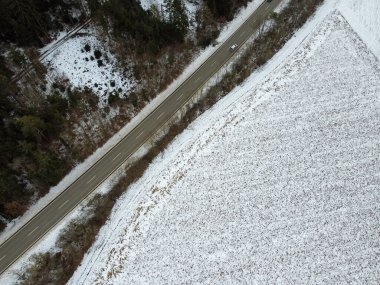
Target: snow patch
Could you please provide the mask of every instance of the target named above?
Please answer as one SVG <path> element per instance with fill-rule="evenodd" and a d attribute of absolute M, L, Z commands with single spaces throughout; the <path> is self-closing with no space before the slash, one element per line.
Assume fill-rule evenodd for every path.
<path fill-rule="evenodd" d="M 117 60 L 109 49 L 107 43 L 103 43 L 98 40 L 100 37 L 94 29 L 90 27 L 82 30 L 78 33 L 67 40 L 51 54 L 46 57 L 42 62 L 48 66 L 49 72 L 49 81 L 61 80 L 66 81 L 73 86 L 82 90 L 86 88 L 90 89 L 99 96 L 99 103 L 100 107 L 106 106 L 108 97 L 112 93 L 116 92 L 121 96 L 125 96 L 137 85 L 130 70 L 121 71 L 117 64 Z M 62 38 L 63 34 L 58 37 Z"/>

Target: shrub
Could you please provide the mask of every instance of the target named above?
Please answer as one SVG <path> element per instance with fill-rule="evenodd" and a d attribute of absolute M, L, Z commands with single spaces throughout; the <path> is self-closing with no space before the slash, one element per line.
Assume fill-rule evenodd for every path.
<path fill-rule="evenodd" d="M 18 50 L 16 49 L 12 49 L 11 52 L 11 57 L 13 62 L 19 67 L 21 67 L 25 65 L 27 61 L 25 55 Z"/>
<path fill-rule="evenodd" d="M 114 91 L 109 95 L 108 100 L 109 105 L 113 105 L 117 100 L 118 102 L 119 97 L 119 93 L 116 91 Z"/>
<path fill-rule="evenodd" d="M 96 59 L 100 59 L 102 55 L 101 51 L 97 50 L 95 50 L 94 53 L 94 55 Z"/>

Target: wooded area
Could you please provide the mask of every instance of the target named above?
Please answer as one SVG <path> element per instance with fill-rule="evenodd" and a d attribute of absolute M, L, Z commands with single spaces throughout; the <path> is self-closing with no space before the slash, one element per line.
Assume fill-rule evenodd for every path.
<path fill-rule="evenodd" d="M 49 31 L 60 30 L 62 29 L 62 24 L 66 24 L 71 25 L 76 23 L 79 19 L 72 16 L 72 9 L 80 9 L 81 7 L 79 1 L 71 0 L 66 1 L 64 0 L 0 0 L 0 40 L 12 42 L 22 46 L 28 46 L 32 45 L 41 46 L 50 40 Z"/>

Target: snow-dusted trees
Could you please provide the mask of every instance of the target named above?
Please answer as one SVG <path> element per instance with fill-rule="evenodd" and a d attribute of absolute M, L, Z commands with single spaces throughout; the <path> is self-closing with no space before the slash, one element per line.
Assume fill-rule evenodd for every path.
<path fill-rule="evenodd" d="M 188 19 L 184 5 L 181 0 L 166 0 L 164 1 L 166 10 L 168 14 L 168 18 L 169 24 L 173 25 L 173 30 L 174 34 L 173 36 L 180 40 L 183 40 L 188 30 L 189 22 L 188 24 Z"/>
<path fill-rule="evenodd" d="M 39 37 L 43 35 L 44 31 L 44 20 L 41 16 L 39 12 L 35 2 L 31 1 L 18 0 L 10 1 L 5 1 L 3 0 L 1 4 L 1 9 L 4 13 L 1 18 L 3 19 L 5 27 L 9 28 L 9 34 L 13 32 L 15 37 L 19 37 L 20 40 L 24 41 L 28 41 L 39 40 Z"/>
<path fill-rule="evenodd" d="M 35 45 L 41 45 L 44 39 L 48 37 L 48 33 L 50 29 L 59 28 L 64 23 L 69 24 L 77 21 L 72 17 L 71 10 L 76 7 L 80 7 L 76 0 L 0 0 L 0 39 L 5 42 L 8 41 L 26 46 Z"/>
<path fill-rule="evenodd" d="M 218 36 L 219 32 L 217 27 L 217 23 L 210 9 L 207 5 L 202 5 L 202 7 L 197 11 L 196 18 L 197 26 L 196 31 L 197 35 L 198 43 L 200 46 L 205 47 L 211 44 L 214 39 Z"/>
<path fill-rule="evenodd" d="M 188 25 L 188 21 L 184 6 L 181 0 L 168 0 L 164 2 L 170 18 L 166 20 L 155 11 L 150 10 L 146 12 L 141 6 L 138 0 L 109 0 L 104 2 L 97 0 L 92 0 L 89 2 L 92 15 L 96 16 L 96 18 L 102 21 L 106 18 L 110 20 L 111 25 L 111 29 L 115 36 L 121 39 L 127 39 L 130 45 L 134 45 L 135 49 L 142 53 L 147 52 L 156 53 L 162 48 L 176 42 L 183 40 L 187 32 Z"/>
<path fill-rule="evenodd" d="M 246 5 L 248 1 L 246 0 L 206 0 L 205 2 L 213 14 L 217 17 L 225 18 L 227 20 L 231 20 L 233 16 L 237 9 L 238 8 L 243 5 Z"/>
<path fill-rule="evenodd" d="M 246 5 L 248 1 L 246 0 L 205 0 L 202 5 L 198 10 L 196 14 L 196 20 L 197 24 L 196 33 L 197 31 L 196 37 L 199 45 L 204 47 L 212 43 L 216 39 L 219 34 L 219 29 L 220 23 L 231 20 L 238 9 L 242 6 Z"/>

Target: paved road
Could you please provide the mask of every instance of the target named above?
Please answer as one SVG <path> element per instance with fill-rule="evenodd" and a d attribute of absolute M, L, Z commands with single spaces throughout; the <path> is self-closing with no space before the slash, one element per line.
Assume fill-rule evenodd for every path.
<path fill-rule="evenodd" d="M 236 44 L 240 47 L 244 43 L 263 20 L 282 0 L 273 0 L 269 3 L 265 1 L 236 32 L 215 52 L 176 90 L 159 106 L 150 114 L 134 129 L 92 167 L 79 178 L 55 199 L 36 215 L 24 226 L 0 246 L 0 273 L 2 273 L 71 211 L 102 182 L 107 178 L 150 137 L 159 130 L 161 126 L 171 118 L 178 109 L 182 107 L 209 78 L 224 65 L 237 49 L 231 51 L 230 46 Z"/>

